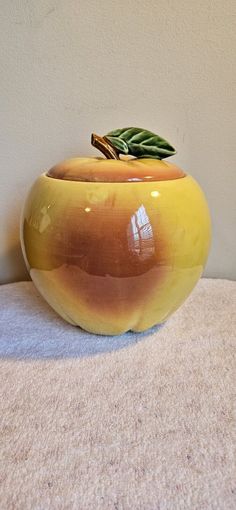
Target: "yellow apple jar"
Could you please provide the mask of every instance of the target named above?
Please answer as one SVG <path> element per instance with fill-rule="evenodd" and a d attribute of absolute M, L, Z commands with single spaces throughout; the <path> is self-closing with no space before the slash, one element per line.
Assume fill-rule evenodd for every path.
<path fill-rule="evenodd" d="M 211 228 L 208 207 L 200 187 L 192 177 L 185 174 L 175 165 L 156 160 L 147 159 L 123 161 L 106 160 L 101 158 L 76 158 L 62 163 L 39 177 L 31 189 L 25 204 L 21 222 L 21 237 L 24 256 L 33 281 L 42 295 L 55 311 L 70 323 L 96 334 L 116 335 L 131 330 L 140 332 L 164 321 L 180 306 L 189 294 L 202 274 L 209 250 Z"/>

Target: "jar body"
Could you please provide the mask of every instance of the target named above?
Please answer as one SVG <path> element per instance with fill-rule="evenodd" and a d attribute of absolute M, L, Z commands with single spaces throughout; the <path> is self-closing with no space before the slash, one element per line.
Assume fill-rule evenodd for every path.
<path fill-rule="evenodd" d="M 27 198 L 21 220 L 21 238 L 23 253 L 33 281 L 40 292 L 51 306 L 67 321 L 93 333 L 110 335 L 123 333 L 129 330 L 143 331 L 166 320 L 181 304 L 189 294 L 201 275 L 208 255 L 211 233 L 210 217 L 206 201 L 200 187 L 191 176 L 169 181 L 109 183 L 95 182 L 77 182 L 55 179 L 42 174 L 34 184 Z"/>

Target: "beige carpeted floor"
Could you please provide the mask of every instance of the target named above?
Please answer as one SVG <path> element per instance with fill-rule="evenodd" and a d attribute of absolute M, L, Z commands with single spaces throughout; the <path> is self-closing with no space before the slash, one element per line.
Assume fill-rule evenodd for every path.
<path fill-rule="evenodd" d="M 185 304 L 164 326 L 140 335 L 130 333 L 117 338 L 93 336 L 64 323 L 42 300 L 29 281 L 0 287 L 0 347 L 1 437 L 0 510 L 108 509 L 163 510 L 232 510 L 236 507 L 236 282 L 206 279 L 201 281 Z"/>

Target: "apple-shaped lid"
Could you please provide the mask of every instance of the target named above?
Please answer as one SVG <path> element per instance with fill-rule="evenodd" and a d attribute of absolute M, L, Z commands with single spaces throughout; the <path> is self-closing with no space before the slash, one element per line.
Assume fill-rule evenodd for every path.
<path fill-rule="evenodd" d="M 136 182 L 172 180 L 184 177 L 185 173 L 177 166 L 162 160 L 176 153 L 175 149 L 165 140 L 152 132 L 139 128 L 124 128 L 113 131 L 102 137 L 92 134 L 91 141 L 92 145 L 100 150 L 108 158 L 72 158 L 56 165 L 49 170 L 46 175 L 53 178 L 62 180 L 92 182 Z M 122 153 L 122 159 L 119 158 Z"/>

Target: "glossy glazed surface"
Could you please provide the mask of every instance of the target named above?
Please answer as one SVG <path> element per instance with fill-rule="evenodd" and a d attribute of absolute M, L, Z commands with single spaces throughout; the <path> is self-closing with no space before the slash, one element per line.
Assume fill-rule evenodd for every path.
<path fill-rule="evenodd" d="M 189 176 L 177 179 L 155 182 L 77 182 L 52 178 L 43 173 L 34 184 L 26 202 L 21 221 L 21 236 L 24 255 L 33 281 L 46 300 L 64 319 L 89 331 L 102 334 L 119 334 L 128 330 L 141 331 L 163 321 L 178 308 L 189 294 L 201 275 L 208 253 L 210 241 L 210 218 L 205 198 L 198 184 Z"/>
<path fill-rule="evenodd" d="M 133 158 L 125 158 L 121 160 L 117 160 L 100 158 L 72 158 L 56 165 L 47 172 L 47 175 L 54 178 L 63 180 L 78 181 L 101 182 L 105 183 L 110 182 L 139 182 L 152 181 L 169 180 L 181 178 L 185 176 L 184 172 L 177 166 L 162 160 L 143 158 L 139 159 Z"/>

